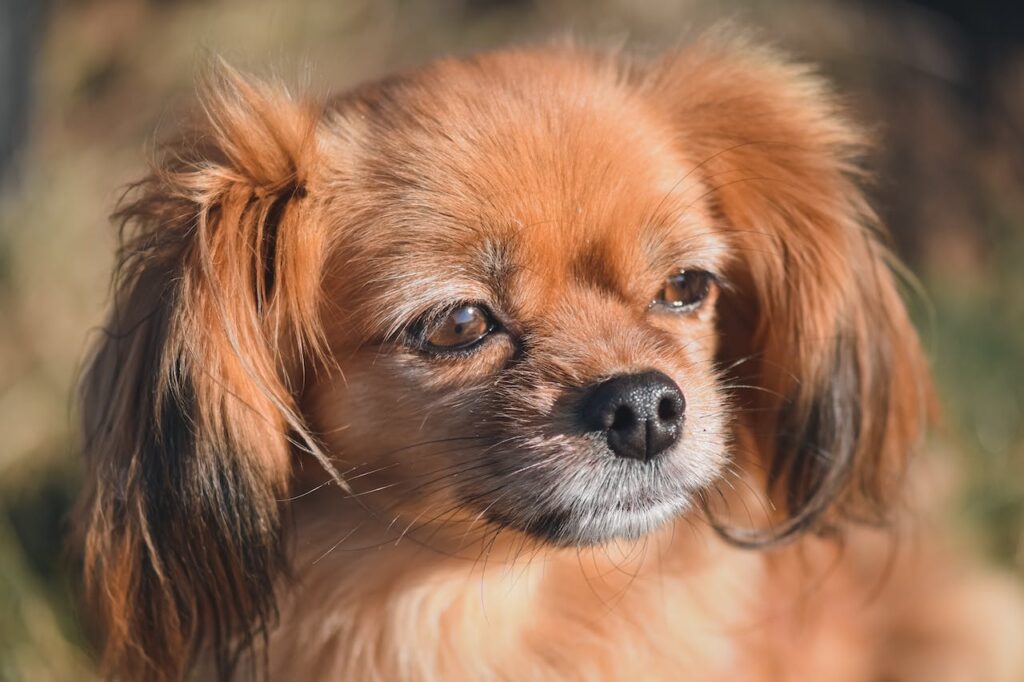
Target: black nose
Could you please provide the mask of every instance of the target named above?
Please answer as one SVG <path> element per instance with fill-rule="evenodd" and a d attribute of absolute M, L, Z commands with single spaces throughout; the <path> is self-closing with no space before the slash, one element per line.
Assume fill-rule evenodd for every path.
<path fill-rule="evenodd" d="M 661 372 L 652 371 L 643 373 L 618 376 L 598 384 L 582 403 L 582 417 L 588 429 L 606 433 L 608 445 L 617 456 L 642 460 L 651 460 L 677 442 L 682 427 L 685 399 L 675 382 Z"/>

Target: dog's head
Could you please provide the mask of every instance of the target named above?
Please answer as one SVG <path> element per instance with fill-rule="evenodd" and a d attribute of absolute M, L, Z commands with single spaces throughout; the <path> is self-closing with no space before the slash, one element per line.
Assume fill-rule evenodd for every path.
<path fill-rule="evenodd" d="M 855 175 L 861 141 L 816 78 L 762 50 L 704 42 L 647 64 L 565 48 L 510 52 L 448 62 L 365 87 L 315 107 L 231 75 L 211 88 L 205 130 L 174 150 L 120 215 L 135 231 L 126 243 L 112 322 L 86 377 L 84 398 L 90 487 L 84 499 L 87 577 L 107 630 L 107 662 L 125 673 L 178 677 L 199 647 L 212 646 L 221 666 L 272 618 L 275 579 L 284 568 L 280 521 L 297 459 L 315 456 L 366 509 L 411 523 L 507 529 L 551 545 L 583 545 L 639 536 L 695 508 L 732 465 L 750 468 L 780 509 L 768 533 L 720 529 L 733 541 L 757 545 L 879 508 L 920 428 L 925 382 L 916 341 Z"/>

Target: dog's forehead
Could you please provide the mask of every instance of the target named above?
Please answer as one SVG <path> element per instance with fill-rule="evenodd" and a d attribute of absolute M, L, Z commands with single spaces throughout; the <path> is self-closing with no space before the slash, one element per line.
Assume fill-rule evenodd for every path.
<path fill-rule="evenodd" d="M 620 287 L 646 269 L 666 272 L 689 252 L 712 258 L 718 239 L 709 231 L 702 198 L 706 190 L 694 169 L 696 164 L 677 148 L 678 134 L 652 112 L 652 107 L 608 73 L 574 69 L 566 71 L 497 68 L 497 73 L 456 64 L 425 79 L 391 85 L 369 95 L 362 107 L 358 176 L 370 199 L 375 243 L 392 258 L 417 263 L 407 285 L 468 280 L 495 286 L 529 278 L 551 292 L 568 282 L 590 279 L 601 287 Z M 396 276 L 410 269 L 398 264 Z"/>

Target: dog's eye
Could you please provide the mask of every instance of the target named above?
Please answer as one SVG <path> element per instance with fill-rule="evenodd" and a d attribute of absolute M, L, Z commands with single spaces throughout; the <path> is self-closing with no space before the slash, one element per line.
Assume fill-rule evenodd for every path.
<path fill-rule="evenodd" d="M 653 304 L 676 310 L 686 311 L 696 309 L 705 299 L 709 293 L 712 281 L 712 275 L 706 271 L 696 270 L 684 270 L 667 278 L 664 285 L 655 298 Z"/>
<path fill-rule="evenodd" d="M 423 337 L 424 346 L 429 350 L 447 351 L 468 349 L 478 343 L 494 330 L 495 324 L 489 312 L 481 306 L 472 304 L 464 304 L 452 309 L 427 328 Z"/>

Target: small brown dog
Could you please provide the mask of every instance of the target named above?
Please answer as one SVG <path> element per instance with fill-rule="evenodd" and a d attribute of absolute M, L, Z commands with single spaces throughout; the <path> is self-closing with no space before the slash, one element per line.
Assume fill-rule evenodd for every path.
<path fill-rule="evenodd" d="M 567 47 L 510 51 L 440 62 L 312 105 L 222 70 L 207 94 L 205 126 L 171 150 L 118 216 L 127 225 L 112 321 L 83 382 L 88 484 L 82 511 L 87 589 L 105 634 L 104 669 L 119 680 L 177 680 L 194 668 L 201 676 L 303 680 L 996 680 L 1024 680 L 1018 650 L 1024 636 L 1010 590 L 982 573 L 961 574 L 961 560 L 933 536 L 896 542 L 864 521 L 903 530 L 906 515 L 886 513 L 917 474 L 905 465 L 925 426 L 929 389 L 924 360 L 892 275 L 893 262 L 857 183 L 863 138 L 812 73 L 742 39 L 707 37 L 652 62 Z"/>

